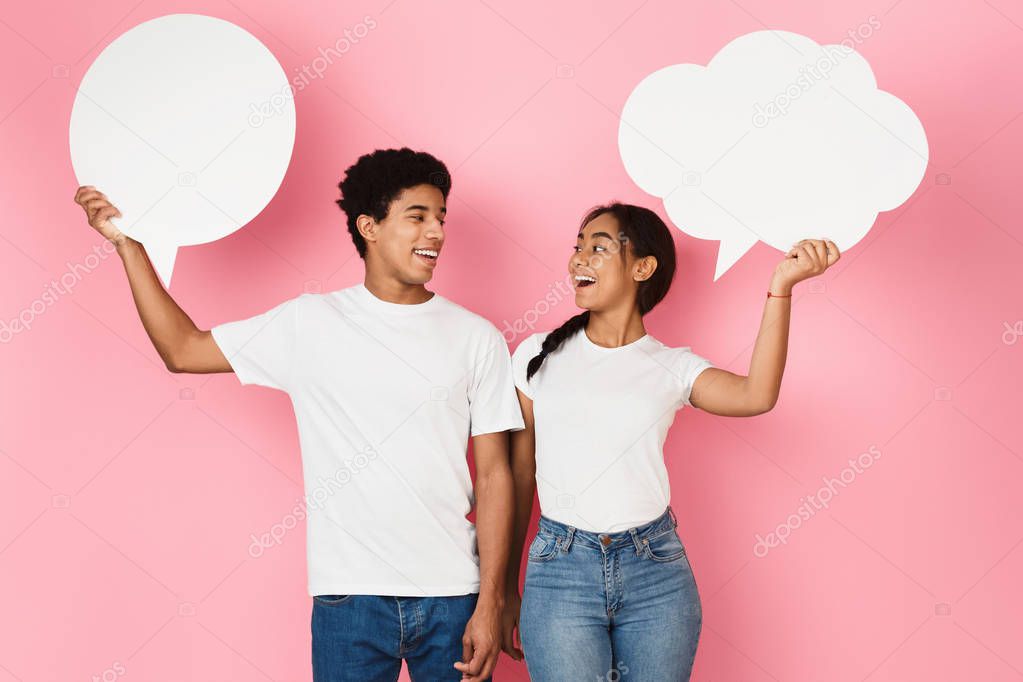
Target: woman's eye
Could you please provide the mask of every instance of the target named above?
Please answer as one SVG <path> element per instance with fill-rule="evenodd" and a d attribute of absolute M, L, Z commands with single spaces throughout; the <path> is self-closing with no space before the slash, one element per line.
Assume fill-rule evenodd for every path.
<path fill-rule="evenodd" d="M 415 215 L 411 217 L 413 218 L 413 219 L 421 222 L 423 220 L 423 216 Z"/>
<path fill-rule="evenodd" d="M 582 251 L 581 247 L 577 245 L 573 247 L 573 251 L 576 253 L 578 253 Z"/>
<path fill-rule="evenodd" d="M 602 251 L 606 250 L 605 247 L 601 246 L 594 246 L 594 251 Z"/>

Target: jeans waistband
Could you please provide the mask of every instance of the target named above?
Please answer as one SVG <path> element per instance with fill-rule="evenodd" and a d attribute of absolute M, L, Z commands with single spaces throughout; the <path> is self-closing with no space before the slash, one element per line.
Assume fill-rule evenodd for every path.
<path fill-rule="evenodd" d="M 677 519 L 669 505 L 661 516 L 643 525 L 612 533 L 600 533 L 583 530 L 573 526 L 559 522 L 542 515 L 539 519 L 539 529 L 553 534 L 563 539 L 561 545 L 561 550 L 566 552 L 573 541 L 580 541 L 587 545 L 607 550 L 627 545 L 632 545 L 641 552 L 644 539 L 652 539 L 677 527 Z"/>

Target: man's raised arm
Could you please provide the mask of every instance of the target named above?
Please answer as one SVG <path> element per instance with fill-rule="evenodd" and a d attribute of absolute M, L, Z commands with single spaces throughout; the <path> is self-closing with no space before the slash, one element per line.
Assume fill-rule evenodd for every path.
<path fill-rule="evenodd" d="M 136 307 L 144 327 L 158 353 L 170 371 L 196 373 L 231 372 L 232 368 L 208 330 L 200 330 L 171 297 L 159 280 L 142 244 L 122 233 L 109 219 L 121 215 L 117 208 L 111 204 L 105 195 L 92 186 L 82 186 L 76 191 L 75 200 L 85 210 L 90 226 L 115 245 L 124 265 Z"/>

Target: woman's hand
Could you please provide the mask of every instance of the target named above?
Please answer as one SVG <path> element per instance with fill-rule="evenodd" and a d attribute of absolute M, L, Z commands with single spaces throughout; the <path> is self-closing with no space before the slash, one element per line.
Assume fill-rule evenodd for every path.
<path fill-rule="evenodd" d="M 819 275 L 840 259 L 840 253 L 838 248 L 832 240 L 812 239 L 804 239 L 797 243 L 793 247 L 786 255 L 785 259 L 776 267 L 770 289 L 771 294 L 786 296 L 790 294 L 793 286 L 800 281 Z"/>

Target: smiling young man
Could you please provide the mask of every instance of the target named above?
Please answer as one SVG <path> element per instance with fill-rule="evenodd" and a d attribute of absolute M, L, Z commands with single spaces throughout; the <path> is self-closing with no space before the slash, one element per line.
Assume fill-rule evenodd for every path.
<path fill-rule="evenodd" d="M 500 618 L 512 522 L 513 492 L 506 431 L 524 428 L 504 337 L 490 322 L 425 288 L 442 256 L 450 178 L 444 164 L 428 154 L 405 149 L 377 151 L 359 158 L 339 185 L 350 234 L 366 267 L 364 283 L 326 294 L 302 294 L 254 317 L 199 330 L 162 287 L 141 245 L 120 232 L 108 219 L 120 215 L 105 195 L 86 185 L 75 194 L 94 228 L 118 246 L 143 325 L 168 368 L 175 372 L 235 372 L 242 384 L 257 384 L 288 392 L 295 408 L 303 462 L 307 505 L 308 591 L 312 597 L 312 667 L 316 682 L 397 680 L 403 658 L 415 680 L 489 679 L 500 650 Z M 474 489 L 466 458 L 466 444 L 471 436 L 476 470 Z M 466 517 L 476 503 L 476 526 Z"/>

